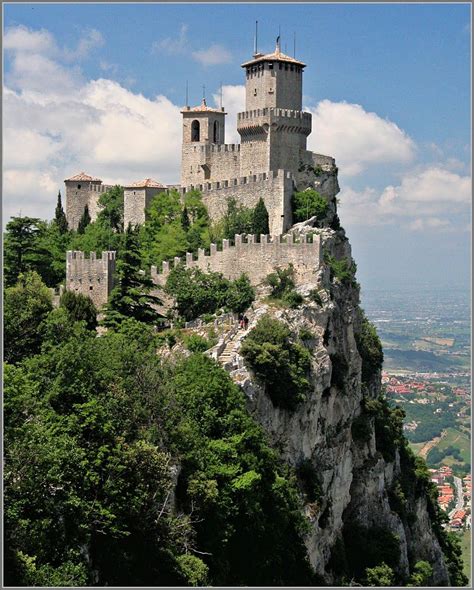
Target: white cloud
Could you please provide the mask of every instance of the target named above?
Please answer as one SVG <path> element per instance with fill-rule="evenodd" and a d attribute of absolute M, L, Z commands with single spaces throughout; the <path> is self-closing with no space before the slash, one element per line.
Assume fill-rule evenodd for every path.
<path fill-rule="evenodd" d="M 18 26 L 6 29 L 3 40 L 5 50 L 17 52 L 52 54 L 57 52 L 56 44 L 53 36 L 46 30 L 42 29 L 37 31 L 33 31 L 24 26 Z"/>
<path fill-rule="evenodd" d="M 336 158 L 339 167 L 344 170 L 344 176 L 356 176 L 374 164 L 391 163 L 410 163 L 415 157 L 415 145 L 412 139 L 393 122 L 383 119 L 376 114 L 365 111 L 360 105 L 343 102 L 332 102 L 328 100 L 323 100 L 315 107 L 309 109 L 313 116 L 313 131 L 308 140 L 308 148 L 318 153 L 331 155 Z"/>
<path fill-rule="evenodd" d="M 451 219 L 469 212 L 471 197 L 471 178 L 454 173 L 445 168 L 431 166 L 420 170 L 408 172 L 403 176 L 399 185 L 388 185 L 381 193 L 373 188 L 366 188 L 360 192 L 348 187 L 343 189 L 340 195 L 342 221 L 360 225 L 378 225 L 394 223 L 401 224 L 413 230 L 443 230 L 451 227 Z"/>
<path fill-rule="evenodd" d="M 226 143 L 240 143 L 240 137 L 237 131 L 237 113 L 243 111 L 245 108 L 245 86 L 241 85 L 224 85 L 222 88 L 222 103 L 227 114 L 226 119 Z M 220 95 L 217 93 L 212 95 L 216 105 L 220 105 Z"/>
<path fill-rule="evenodd" d="M 158 41 L 155 41 L 152 45 L 152 53 L 157 54 L 164 52 L 173 55 L 185 54 L 188 44 L 187 32 L 190 27 L 186 24 L 182 24 L 179 33 L 177 37 L 168 37 Z"/>
<path fill-rule="evenodd" d="M 3 140 L 5 159 L 4 182 L 4 207 L 5 219 L 19 211 L 44 218 L 51 218 L 58 189 L 63 189 L 63 179 L 82 170 L 101 177 L 104 182 L 131 182 L 149 175 L 165 183 L 179 182 L 181 119 L 178 107 L 161 94 L 151 99 L 132 92 L 116 82 L 104 79 L 85 81 L 76 65 L 65 66 L 48 55 L 53 55 L 54 40 L 44 31 L 40 37 L 21 32 L 8 38 L 12 54 L 10 70 L 4 94 L 5 127 Z M 76 57 L 83 56 L 88 49 L 84 45 L 77 48 Z M 88 40 L 96 44 L 99 37 L 93 36 Z"/>
<path fill-rule="evenodd" d="M 94 49 L 104 45 L 104 39 L 100 31 L 93 29 L 89 29 L 82 32 L 81 37 L 75 49 L 64 49 L 64 56 L 68 61 L 72 61 L 85 58 Z"/>
<path fill-rule="evenodd" d="M 212 44 L 209 48 L 196 51 L 192 52 L 192 57 L 197 61 L 203 65 L 206 66 L 218 65 L 228 63 L 231 61 L 231 55 L 229 51 L 222 46 L 217 44 Z"/>

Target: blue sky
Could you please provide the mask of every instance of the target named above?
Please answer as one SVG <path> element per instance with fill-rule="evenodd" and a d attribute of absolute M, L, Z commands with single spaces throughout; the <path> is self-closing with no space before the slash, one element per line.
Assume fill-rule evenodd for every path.
<path fill-rule="evenodd" d="M 470 76 L 471 10 L 469 4 L 317 4 L 313 5 L 113 4 L 4 4 L 5 132 L 5 215 L 19 212 L 50 218 L 63 177 L 83 169 L 108 181 L 135 180 L 147 175 L 169 183 L 179 180 L 179 108 L 184 102 L 185 80 L 189 83 L 191 103 L 199 103 L 203 83 L 210 103 L 222 82 L 228 115 L 228 141 L 236 141 L 233 118 L 242 107 L 242 64 L 253 51 L 254 20 L 259 20 L 259 49 L 272 51 L 281 26 L 282 49 L 293 55 L 293 35 L 296 30 L 296 56 L 308 64 L 304 79 L 305 107 L 313 113 L 313 132 L 309 140 L 310 149 L 336 157 L 340 168 L 340 215 L 352 244 L 362 284 L 370 288 L 402 281 L 431 283 L 468 283 L 470 224 Z"/>

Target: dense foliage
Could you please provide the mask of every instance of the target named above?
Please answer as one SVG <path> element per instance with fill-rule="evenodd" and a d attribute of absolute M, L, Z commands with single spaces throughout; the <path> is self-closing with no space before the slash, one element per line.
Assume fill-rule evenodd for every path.
<path fill-rule="evenodd" d="M 306 189 L 306 190 L 294 193 L 292 197 L 292 210 L 294 223 L 302 222 L 316 215 L 317 221 L 322 221 L 326 216 L 328 208 L 328 200 L 313 189 Z"/>
<path fill-rule="evenodd" d="M 362 373 L 361 377 L 363 382 L 367 384 L 378 374 L 382 367 L 384 357 L 383 356 L 382 344 L 375 328 L 363 314 L 362 316 L 360 330 L 355 333 L 357 348 L 362 359 Z"/>
<path fill-rule="evenodd" d="M 260 234 L 269 234 L 269 216 L 264 201 L 260 198 L 255 208 L 247 207 L 238 204 L 235 198 L 230 198 L 227 202 L 227 209 L 225 214 L 221 220 L 214 223 L 211 229 L 212 241 L 219 242 L 223 239 L 228 239 L 233 240 L 236 234 L 257 234 L 257 240 L 260 239 Z"/>
<path fill-rule="evenodd" d="M 233 281 L 226 279 L 219 273 L 212 272 L 206 273 L 197 268 L 186 268 L 183 264 L 172 269 L 167 279 L 166 286 L 166 291 L 175 298 L 178 315 L 188 321 L 205 314 L 212 314 L 221 308 L 228 309 L 234 312 L 243 312 L 250 306 L 255 297 L 255 292 L 250 283 L 246 274 Z"/>
<path fill-rule="evenodd" d="M 265 280 L 265 284 L 271 287 L 270 298 L 283 304 L 284 305 L 294 309 L 300 306 L 303 302 L 303 298 L 296 290 L 294 279 L 294 269 L 292 263 L 286 268 L 276 268 L 274 272 L 270 273 Z"/>
<path fill-rule="evenodd" d="M 311 387 L 309 379 L 310 361 L 310 353 L 304 346 L 292 340 L 290 331 L 285 324 L 265 314 L 258 322 L 245 339 L 240 350 L 245 361 L 254 373 L 258 381 L 264 386 L 274 405 L 280 407 L 291 410 L 295 409 L 298 404 L 305 399 Z"/>
<path fill-rule="evenodd" d="M 6 364 L 5 417 L 5 531 L 6 541 L 5 572 L 7 585 L 211 585 L 311 585 L 314 581 L 302 541 L 306 523 L 299 510 L 296 482 L 268 445 L 261 429 L 246 412 L 243 394 L 213 361 L 199 354 L 169 365 L 156 355 L 156 336 L 144 325 L 130 319 L 98 339 L 82 322 L 75 322 L 66 339 L 59 343 L 43 341 L 43 353 L 25 359 L 17 366 Z"/>
<path fill-rule="evenodd" d="M 106 309 L 106 314 L 103 325 L 114 328 L 128 318 L 132 318 L 147 323 L 156 323 L 160 315 L 150 304 L 161 304 L 159 297 L 148 294 L 153 287 L 152 279 L 140 272 L 140 259 L 138 237 L 138 229 L 133 227 L 129 224 L 125 236 L 124 245 L 117 263 L 117 285 L 112 291 Z"/>

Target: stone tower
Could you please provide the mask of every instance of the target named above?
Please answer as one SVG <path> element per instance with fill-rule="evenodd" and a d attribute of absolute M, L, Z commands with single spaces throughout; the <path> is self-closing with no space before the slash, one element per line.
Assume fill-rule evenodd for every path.
<path fill-rule="evenodd" d="M 66 188 L 66 216 L 68 223 L 70 229 L 77 229 L 78 224 L 84 212 L 85 205 L 88 206 L 90 215 L 92 220 L 96 219 L 98 193 L 102 191 L 102 180 L 98 178 L 90 176 L 84 172 L 79 173 L 64 180 Z M 91 194 L 95 196 L 95 199 L 91 199 Z"/>
<path fill-rule="evenodd" d="M 212 163 L 213 147 L 224 145 L 225 133 L 225 115 L 224 108 L 216 109 L 207 106 L 205 98 L 203 98 L 201 105 L 193 108 L 185 107 L 181 112 L 183 116 L 182 161 L 181 186 L 185 186 L 197 184 L 209 180 L 213 180 L 216 176 Z"/>
<path fill-rule="evenodd" d="M 246 70 L 246 111 L 238 114 L 238 131 L 241 137 L 240 175 L 244 176 L 281 169 L 288 170 L 296 175 L 302 161 L 307 159 L 306 140 L 311 131 L 311 114 L 302 112 L 302 90 L 304 63 L 282 53 L 278 41 L 275 50 L 272 54 L 255 54 L 251 60 L 241 65 Z"/>
<path fill-rule="evenodd" d="M 146 179 L 124 186 L 124 228 L 127 228 L 129 223 L 133 225 L 142 224 L 145 222 L 145 214 L 153 198 L 158 194 L 167 190 L 166 186 L 151 178 Z"/>

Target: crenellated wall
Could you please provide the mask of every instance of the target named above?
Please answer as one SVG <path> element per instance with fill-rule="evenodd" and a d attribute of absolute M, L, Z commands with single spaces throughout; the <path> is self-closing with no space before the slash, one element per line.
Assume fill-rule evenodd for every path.
<path fill-rule="evenodd" d="M 188 190 L 195 188 L 202 192 L 202 201 L 207 208 L 210 218 L 214 221 L 221 219 L 226 213 L 229 199 L 235 198 L 238 204 L 247 207 L 255 207 L 260 198 L 262 198 L 269 213 L 270 233 L 275 234 L 284 233 L 291 225 L 291 198 L 294 191 L 294 183 L 292 174 L 284 169 L 268 173 L 264 173 L 216 182 L 209 182 L 191 186 L 181 190 L 183 194 Z"/>
<path fill-rule="evenodd" d="M 106 304 L 110 293 L 114 286 L 114 280 L 116 255 L 116 251 L 108 251 L 102 252 L 102 256 L 98 258 L 95 252 L 91 252 L 88 259 L 83 252 L 79 251 L 68 251 L 66 259 L 66 282 L 65 289 L 77 292 L 91 298 L 94 304 L 98 309 Z"/>
<path fill-rule="evenodd" d="M 160 274 L 156 266 L 151 266 L 151 277 L 155 284 L 164 285 L 171 269 L 184 261 L 186 268 L 198 268 L 205 272 L 219 272 L 225 277 L 232 280 L 240 277 L 242 273 L 246 273 L 254 286 L 261 284 L 268 274 L 274 271 L 276 267 L 285 268 L 292 263 L 295 274 L 295 283 L 311 282 L 318 272 L 321 259 L 321 248 L 319 235 L 312 235 L 312 241 L 306 241 L 307 235 L 300 236 L 300 242 L 294 242 L 294 235 L 290 234 L 284 243 L 280 235 L 260 235 L 260 242 L 256 241 L 255 236 L 248 235 L 246 241 L 242 235 L 235 235 L 234 245 L 230 240 L 223 240 L 222 250 L 217 250 L 216 244 L 211 244 L 210 255 L 206 255 L 204 249 L 200 249 L 196 260 L 190 252 L 186 254 L 185 260 L 175 256 L 173 263 L 163 262 Z"/>
<path fill-rule="evenodd" d="M 207 144 L 207 145 L 188 143 L 183 143 L 182 150 L 182 165 L 181 178 L 182 186 L 199 183 L 206 181 L 213 181 L 240 176 L 240 144 Z"/>

